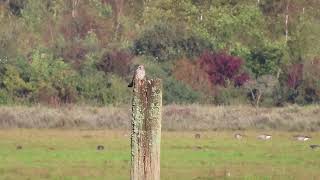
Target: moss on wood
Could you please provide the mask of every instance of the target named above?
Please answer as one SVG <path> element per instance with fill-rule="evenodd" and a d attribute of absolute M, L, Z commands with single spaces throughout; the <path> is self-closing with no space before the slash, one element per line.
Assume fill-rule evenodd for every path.
<path fill-rule="evenodd" d="M 162 82 L 160 79 L 150 80 L 144 80 L 140 82 L 135 82 L 135 85 L 133 89 L 132 108 L 132 124 L 131 147 L 132 160 L 131 177 L 132 180 L 156 180 L 160 179 L 160 153 L 161 131 L 161 123 L 162 101 Z"/>

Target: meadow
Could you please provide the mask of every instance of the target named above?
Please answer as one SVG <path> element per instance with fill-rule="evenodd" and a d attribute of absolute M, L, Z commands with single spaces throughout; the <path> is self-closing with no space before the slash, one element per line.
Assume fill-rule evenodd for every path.
<path fill-rule="evenodd" d="M 254 108 L 248 105 L 221 106 L 207 105 L 200 105 L 194 104 L 192 105 L 167 105 L 163 107 L 162 129 L 166 131 L 197 131 L 236 130 L 263 130 L 294 131 L 310 131 L 314 132 L 320 130 L 320 105 L 303 106 L 293 105 L 282 107 L 268 107 Z M 63 129 L 89 129 L 93 130 L 106 129 L 114 129 L 127 130 L 131 128 L 131 107 L 127 106 L 110 106 L 102 107 L 84 106 L 68 105 L 54 108 L 40 105 L 31 107 L 19 106 L 8 106 L 0 107 L 0 128 L 6 129 L 9 128 L 24 128 L 28 129 L 32 128 Z"/>
<path fill-rule="evenodd" d="M 162 132 L 161 157 L 161 180 L 198 180 L 223 179 L 320 179 L 320 149 L 312 150 L 308 145 L 320 143 L 320 132 L 305 133 L 313 137 L 310 141 L 298 142 L 291 137 L 298 132 L 270 131 L 257 131 L 252 130 L 241 132 L 247 135 L 245 139 L 237 140 L 233 137 L 234 131 L 170 131 Z M 23 179 L 73 179 L 101 179 L 122 180 L 129 179 L 130 169 L 130 132 L 126 130 L 89 130 L 71 129 L 67 130 L 47 129 L 2 129 L 0 133 L 0 179 L 12 180 Z M 272 141 L 262 141 L 255 138 L 261 132 L 273 134 Z M 98 145 L 104 145 L 105 150 L 97 150 Z M 201 136 L 198 140 L 193 136 L 199 132 Z"/>

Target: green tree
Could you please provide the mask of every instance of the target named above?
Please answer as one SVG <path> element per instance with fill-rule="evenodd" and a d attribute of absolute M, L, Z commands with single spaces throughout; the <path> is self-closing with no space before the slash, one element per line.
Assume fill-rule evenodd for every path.
<path fill-rule="evenodd" d="M 30 67 L 31 65 L 31 74 L 30 81 L 37 90 L 36 97 L 40 94 L 45 93 L 40 91 L 42 90 L 51 89 L 55 92 L 53 96 L 58 96 L 62 102 L 67 103 L 71 101 L 75 101 L 76 93 L 75 87 L 77 78 L 77 73 L 72 69 L 70 65 L 65 63 L 62 59 L 57 59 L 53 57 L 53 55 L 42 50 L 35 50 L 32 55 L 31 62 Z M 52 95 L 48 95 L 49 97 Z"/>
<path fill-rule="evenodd" d="M 169 78 L 164 81 L 164 90 L 165 88 L 164 95 L 164 101 L 166 104 L 173 103 L 183 103 L 181 104 L 188 103 L 194 103 L 201 99 L 201 93 L 195 91 L 190 87 L 183 83 L 173 78 Z"/>
<path fill-rule="evenodd" d="M 268 45 L 261 47 L 252 49 L 248 58 L 246 64 L 248 68 L 254 75 L 257 79 L 260 76 L 269 74 L 272 75 L 277 75 L 278 72 L 280 68 L 284 54 L 283 49 L 281 45 L 273 44 L 268 44 Z"/>
<path fill-rule="evenodd" d="M 3 78 L 3 84 L 6 90 L 11 93 L 12 96 L 19 97 L 26 97 L 33 89 L 31 84 L 27 82 L 26 82 L 21 78 L 17 68 L 11 65 L 7 65 L 6 67 L 6 71 Z"/>

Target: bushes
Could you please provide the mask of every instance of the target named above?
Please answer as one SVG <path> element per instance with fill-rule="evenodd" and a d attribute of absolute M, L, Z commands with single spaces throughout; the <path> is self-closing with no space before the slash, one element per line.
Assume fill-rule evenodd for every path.
<path fill-rule="evenodd" d="M 272 105 L 274 93 L 277 89 L 275 88 L 277 87 L 279 83 L 277 79 L 274 76 L 270 75 L 264 75 L 257 78 L 258 79 L 251 80 L 247 83 L 245 84 L 245 88 L 248 89 L 248 95 L 247 95 L 252 104 L 258 107 L 260 104 L 260 102 L 265 102 L 265 104 L 270 105 Z"/>
<path fill-rule="evenodd" d="M 33 91 L 33 87 L 31 83 L 25 80 L 29 79 L 27 75 L 29 71 L 22 71 L 28 69 L 28 66 L 19 66 L 19 61 L 13 61 L 9 58 L 5 63 L 1 63 L 0 74 L 0 92 L 1 90 L 0 104 L 10 103 L 14 101 L 18 101 L 21 102 L 27 100 L 30 96 Z"/>
<path fill-rule="evenodd" d="M 75 103 L 79 97 L 79 94 L 87 100 L 92 98 L 94 102 L 94 94 L 99 100 L 97 103 L 101 104 L 112 103 L 116 100 L 124 98 L 118 95 L 114 97 L 111 95 L 113 92 L 122 93 L 121 89 L 112 89 L 114 86 L 110 89 L 109 85 L 105 85 L 108 81 L 103 72 L 100 72 L 101 75 L 87 74 L 91 76 L 89 77 L 84 76 L 83 80 L 80 75 L 68 64 L 63 61 L 63 59 L 56 58 L 45 49 L 37 49 L 29 56 L 29 63 L 26 59 L 20 58 L 11 61 L 3 66 L 2 67 L 0 78 L 1 89 L 0 98 L 1 103 L 9 103 L 10 99 L 34 102 L 39 102 L 47 104 L 56 105 L 67 103 Z M 102 94 L 99 95 L 99 91 L 104 91 L 104 94 L 109 93 L 108 97 Z M 99 74 L 98 70 L 94 70 L 94 74 Z M 111 80 L 112 84 L 116 84 L 116 80 Z"/>
<path fill-rule="evenodd" d="M 260 76 L 269 74 L 274 75 L 276 74 L 280 67 L 280 63 L 282 58 L 284 55 L 281 48 L 278 47 L 274 45 L 268 45 L 266 46 L 252 49 L 249 56 L 247 60 L 247 64 L 246 64 L 248 68 L 254 74 L 256 78 Z"/>
<path fill-rule="evenodd" d="M 205 49 L 209 49 L 213 46 L 209 42 L 202 38 L 198 37 L 194 34 L 193 35 L 189 35 L 184 28 L 171 24 L 159 23 L 145 30 L 138 39 L 136 39 L 133 46 L 133 50 L 136 55 L 148 55 L 152 56 L 157 60 L 162 62 L 164 61 L 173 60 L 185 55 L 189 57 L 194 57 L 198 55 Z"/>
<path fill-rule="evenodd" d="M 76 89 L 78 93 L 79 101 L 82 103 L 87 103 L 95 105 L 118 104 L 127 103 L 130 96 L 129 91 L 130 90 L 127 86 L 127 82 L 124 80 L 128 74 L 124 74 L 128 71 L 129 62 L 131 62 L 131 55 L 124 51 L 118 51 L 111 53 L 107 53 L 102 56 L 102 60 L 99 60 L 99 57 L 93 54 L 89 55 L 83 63 L 81 67 L 77 78 Z M 103 64 L 104 60 L 107 60 L 105 65 Z M 124 73 L 120 70 L 124 68 Z M 125 65 L 124 67 L 121 65 Z"/>
<path fill-rule="evenodd" d="M 191 65 L 184 60 L 180 60 L 175 63 L 171 62 L 162 62 L 154 61 L 152 57 L 146 56 L 142 56 L 135 59 L 134 64 L 144 64 L 148 79 L 149 78 L 159 78 L 163 79 L 163 95 L 164 103 L 167 104 L 173 103 L 182 104 L 197 103 L 201 102 L 204 98 L 203 92 L 201 88 L 194 86 L 196 82 L 196 77 L 192 78 L 192 74 L 196 74 L 199 72 L 189 72 L 189 67 L 193 68 L 193 65 Z M 182 72 L 185 74 L 180 74 Z"/>
<path fill-rule="evenodd" d="M 233 105 L 246 104 L 245 89 L 237 87 L 230 86 L 228 87 L 219 87 L 218 86 L 216 95 L 213 98 L 213 103 L 217 105 Z"/>
<path fill-rule="evenodd" d="M 320 60 L 314 59 L 313 61 L 307 62 L 292 65 L 286 68 L 285 74 L 285 78 L 282 80 L 285 82 L 283 86 L 282 96 L 284 96 L 284 100 L 292 103 L 305 104 L 320 103 L 320 80 L 319 82 L 320 76 Z"/>
<path fill-rule="evenodd" d="M 214 92 L 214 85 L 212 85 L 209 79 L 209 77 L 207 73 L 201 69 L 200 63 L 196 62 L 192 62 L 191 60 L 185 59 L 181 59 L 175 63 L 175 66 L 173 70 L 173 76 L 178 80 L 190 86 L 194 90 L 203 92 L 211 96 Z"/>
<path fill-rule="evenodd" d="M 12 100 L 11 101 L 10 96 L 6 90 L 2 89 L 0 89 L 0 105 L 10 104 Z"/>
<path fill-rule="evenodd" d="M 54 57 L 48 50 L 39 48 L 30 54 L 28 61 L 23 58 L 18 58 L 1 64 L 0 69 L 0 104 L 5 104 L 13 102 L 22 103 L 42 103 L 56 106 L 61 104 L 78 102 L 87 103 L 98 105 L 113 104 L 119 104 L 128 103 L 130 98 L 130 91 L 124 79 L 127 75 L 129 70 L 123 73 L 121 69 L 123 64 L 112 64 L 109 71 L 104 72 L 97 69 L 97 56 L 91 55 L 86 57 L 79 68 L 79 72 L 75 71 L 71 65 L 67 63 L 62 59 Z M 119 51 L 110 55 L 112 61 L 115 62 L 123 59 L 128 69 L 132 56 Z M 113 74 L 118 73 L 124 77 Z"/>
<path fill-rule="evenodd" d="M 32 54 L 30 63 L 31 73 L 30 82 L 36 90 L 34 96 L 34 101 L 38 101 L 41 99 L 47 103 L 48 103 L 52 100 L 49 99 L 56 98 L 59 102 L 64 103 L 68 103 L 75 102 L 75 98 L 77 95 L 75 88 L 76 79 L 77 73 L 72 69 L 70 65 L 65 63 L 62 59 L 58 59 L 54 58 L 51 54 L 41 50 L 37 50 Z M 47 98 L 44 99 L 40 97 L 45 97 L 47 96 L 42 94 L 48 90 Z"/>
<path fill-rule="evenodd" d="M 27 82 L 26 82 L 21 78 L 17 68 L 11 65 L 7 65 L 5 74 L 3 78 L 3 84 L 6 90 L 12 94 L 12 96 L 19 97 L 27 97 L 33 89 L 31 84 Z"/>
<path fill-rule="evenodd" d="M 298 95 L 297 99 L 298 103 L 304 104 L 319 103 L 320 103 L 320 60 L 316 59 L 312 60 L 312 61 L 304 63 L 303 74 L 303 80 L 301 84 L 297 90 L 298 91 Z"/>
<path fill-rule="evenodd" d="M 127 103 L 130 96 L 129 90 L 131 90 L 127 88 L 127 83 L 119 77 L 114 75 L 107 76 L 102 72 L 94 71 L 82 76 L 77 86 L 77 90 L 78 90 L 81 102 L 95 105 L 118 104 Z"/>
<path fill-rule="evenodd" d="M 193 90 L 190 87 L 183 83 L 173 78 L 169 78 L 164 81 L 164 90 L 165 88 L 164 95 L 164 102 L 165 104 L 176 103 L 182 104 L 187 103 L 192 103 L 199 102 L 199 101 L 201 98 L 201 93 Z"/>
<path fill-rule="evenodd" d="M 64 0 L 0 0 L 0 88 L 2 102 L 17 101 L 54 103 L 53 104 L 76 102 L 97 104 L 120 103 L 127 101 L 128 94 L 126 85 L 136 64 L 145 64 L 148 77 L 159 77 L 165 80 L 167 102 L 190 103 L 188 102 L 211 103 L 215 99 L 218 104 L 230 104 L 235 97 L 245 98 L 242 88 L 249 79 L 258 79 L 267 76 L 272 76 L 280 81 L 276 88 L 276 95 L 263 96 L 263 104 L 270 100 L 270 96 L 277 97 L 273 102 L 315 103 L 319 102 L 319 68 L 309 60 L 319 54 L 319 27 L 317 11 L 311 8 L 319 9 L 320 2 L 303 0 L 286 1 L 274 0 L 262 0 L 258 1 L 235 0 L 204 1 L 196 0 L 155 0 L 151 1 L 93 0 L 86 1 Z M 288 14 L 288 23 L 283 22 Z"/>
<path fill-rule="evenodd" d="M 131 98 L 131 89 L 127 87 L 127 83 L 121 78 L 115 75 L 112 75 L 108 77 L 109 85 L 110 85 L 106 91 L 104 97 L 103 96 L 104 102 L 102 103 L 107 104 L 111 104 L 116 105 L 123 104 L 127 104 L 130 102 Z"/>
<path fill-rule="evenodd" d="M 201 65 L 205 72 L 207 72 L 209 76 L 211 82 L 215 85 L 227 86 L 231 83 L 232 83 L 237 86 L 240 86 L 244 84 L 249 78 L 249 76 L 245 73 L 241 72 L 241 67 L 243 63 L 242 59 L 238 57 L 232 56 L 225 53 L 216 53 L 216 54 L 208 52 L 204 52 L 201 56 L 199 60 Z"/>
<path fill-rule="evenodd" d="M 115 50 L 114 51 L 105 53 L 97 64 L 97 68 L 102 71 L 106 73 L 113 73 L 118 75 L 122 77 L 126 77 L 130 72 L 129 73 L 131 63 L 133 56 L 126 50 L 118 50 L 120 51 Z"/>
<path fill-rule="evenodd" d="M 295 64 L 284 69 L 281 80 L 271 75 L 262 75 L 252 80 L 248 84 L 249 76 L 245 72 L 243 68 L 244 61 L 240 58 L 223 53 L 211 53 L 207 51 L 196 61 L 185 58 L 174 62 L 158 62 L 147 56 L 133 59 L 132 55 L 127 50 L 117 50 L 106 53 L 101 57 L 95 53 L 91 53 L 85 56 L 77 71 L 71 65 L 60 58 L 56 57 L 46 49 L 35 49 L 29 56 L 28 60 L 22 57 L 0 63 L 0 103 L 5 104 L 13 102 L 24 103 L 42 103 L 56 105 L 67 103 L 88 103 L 96 105 L 115 104 L 126 104 L 130 102 L 130 91 L 126 82 L 132 73 L 128 70 L 135 64 L 144 64 L 149 78 L 158 77 L 164 79 L 164 103 L 211 103 L 227 105 L 245 103 L 246 98 L 256 105 L 263 104 L 263 105 L 280 104 L 287 102 L 303 104 L 318 103 L 320 95 L 319 71 L 320 72 L 319 60 L 315 60 L 301 64 Z M 245 92 L 250 93 L 247 97 Z"/>
<path fill-rule="evenodd" d="M 304 99 L 306 103 L 320 103 L 320 59 L 315 59 L 310 62 L 308 62 L 305 64 L 304 77 L 304 87 L 305 85 L 304 94 Z"/>
<path fill-rule="evenodd" d="M 292 89 L 296 89 L 300 86 L 303 81 L 303 64 L 296 64 L 292 65 L 289 69 L 287 81 L 287 86 Z"/>

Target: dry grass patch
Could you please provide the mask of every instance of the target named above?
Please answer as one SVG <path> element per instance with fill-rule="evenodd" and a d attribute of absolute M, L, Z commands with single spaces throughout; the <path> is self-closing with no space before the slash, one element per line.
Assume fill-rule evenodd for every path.
<path fill-rule="evenodd" d="M 164 130 L 244 130 L 253 129 L 274 130 L 297 131 L 316 131 L 320 130 L 320 106 L 316 105 L 303 107 L 297 106 L 291 106 L 280 108 L 262 108 L 256 109 L 249 106 L 220 106 L 198 105 L 169 105 L 164 107 L 163 114 L 163 119 L 162 126 Z M 89 129 L 130 129 L 131 113 L 130 107 L 89 107 L 71 106 L 56 108 L 51 108 L 40 106 L 33 107 L 0 107 L 0 128 L 63 128 L 68 129 L 72 128 Z"/>

